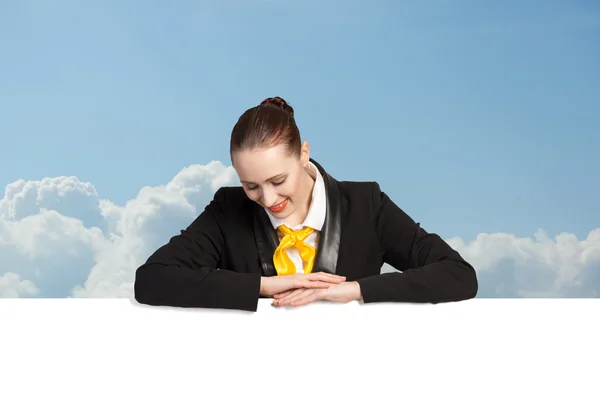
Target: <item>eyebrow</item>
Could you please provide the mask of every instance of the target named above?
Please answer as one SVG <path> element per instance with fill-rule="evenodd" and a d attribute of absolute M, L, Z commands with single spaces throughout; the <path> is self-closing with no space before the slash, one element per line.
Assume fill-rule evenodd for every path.
<path fill-rule="evenodd" d="M 281 173 L 271 177 L 264 182 L 266 182 L 271 181 L 275 179 L 279 178 L 286 175 L 286 173 Z M 250 184 L 255 184 L 255 182 L 251 182 L 242 180 L 240 180 L 241 183 Z"/>

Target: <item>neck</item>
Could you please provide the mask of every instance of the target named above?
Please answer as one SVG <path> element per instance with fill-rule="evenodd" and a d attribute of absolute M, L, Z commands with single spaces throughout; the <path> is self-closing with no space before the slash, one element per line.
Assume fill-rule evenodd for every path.
<path fill-rule="evenodd" d="M 302 206 L 298 208 L 294 215 L 293 219 L 288 220 L 288 223 L 295 225 L 303 223 L 307 216 L 312 202 L 312 197 L 315 181 L 307 169 L 305 172 L 305 194 L 302 201 Z"/>
<path fill-rule="evenodd" d="M 304 217 L 305 219 L 308 214 L 308 212 L 312 201 L 312 197 L 313 191 L 316 181 L 316 176 L 313 178 L 312 174 L 309 172 L 309 168 L 305 171 L 306 175 L 306 196 L 304 201 L 305 203 L 304 210 Z"/>

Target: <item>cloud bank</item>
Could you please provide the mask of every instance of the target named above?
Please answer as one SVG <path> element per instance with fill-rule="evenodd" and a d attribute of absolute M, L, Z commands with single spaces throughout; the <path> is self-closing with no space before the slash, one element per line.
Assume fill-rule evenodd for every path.
<path fill-rule="evenodd" d="M 184 168 L 166 185 L 142 188 L 136 196 L 121 207 L 99 197 L 93 185 L 73 177 L 46 178 L 39 181 L 19 180 L 8 185 L 0 202 L 0 297 L 132 297 L 134 272 L 154 250 L 191 222 L 212 198 L 215 191 L 221 186 L 239 184 L 234 169 L 217 161 L 204 165 L 195 165 Z M 565 233 L 552 238 L 539 229 L 533 237 L 518 237 L 508 233 L 480 234 L 474 241 L 466 242 L 459 237 L 444 239 L 476 267 L 480 281 L 479 297 L 598 297 L 600 293 L 600 227 L 590 232 L 585 240 L 578 240 L 573 234 Z M 394 270 L 386 265 L 382 271 Z"/>

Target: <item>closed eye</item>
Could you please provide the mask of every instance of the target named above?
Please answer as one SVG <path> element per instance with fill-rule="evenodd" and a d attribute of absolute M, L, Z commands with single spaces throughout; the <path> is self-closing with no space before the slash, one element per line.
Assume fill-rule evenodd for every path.
<path fill-rule="evenodd" d="M 276 186 L 281 186 L 284 182 L 285 184 L 286 179 L 283 179 L 283 180 L 275 182 L 276 181 L 272 181 L 271 183 Z M 246 188 L 251 191 L 254 190 L 258 189 L 258 187 L 257 185 L 249 186 L 247 184 Z"/>

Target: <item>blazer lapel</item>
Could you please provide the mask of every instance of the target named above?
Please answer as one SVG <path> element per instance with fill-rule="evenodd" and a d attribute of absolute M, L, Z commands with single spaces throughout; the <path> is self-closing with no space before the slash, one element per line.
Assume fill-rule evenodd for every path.
<path fill-rule="evenodd" d="M 254 207 L 254 231 L 257 248 L 264 276 L 278 276 L 273 261 L 273 256 L 278 245 L 278 239 L 276 230 L 273 227 L 264 209 L 260 205 L 256 204 Z"/>
<path fill-rule="evenodd" d="M 313 272 L 319 272 L 336 273 L 341 235 L 341 195 L 336 180 L 332 177 L 315 161 L 310 159 L 322 176 L 324 181 L 327 200 L 325 221 L 319 237 L 319 243 Z M 264 276 L 277 276 L 273 261 L 273 256 L 279 242 L 276 231 L 273 227 L 264 209 L 256 203 L 253 219 L 255 238 L 262 269 Z"/>
<path fill-rule="evenodd" d="M 319 243 L 315 263 L 313 268 L 313 272 L 324 272 L 336 274 L 341 234 L 341 197 L 337 181 L 332 177 L 315 161 L 310 159 L 320 172 L 323 178 L 325 186 L 327 200 L 325 221 L 319 237 Z"/>

